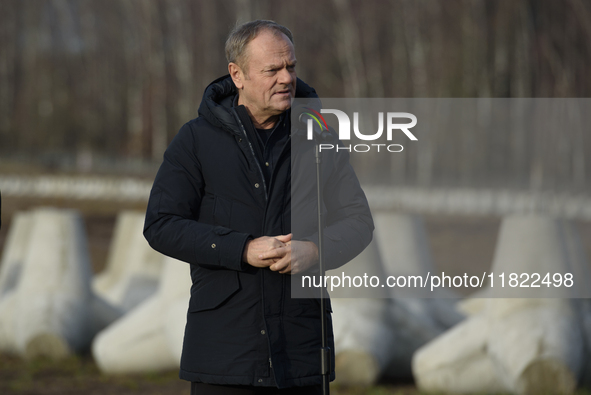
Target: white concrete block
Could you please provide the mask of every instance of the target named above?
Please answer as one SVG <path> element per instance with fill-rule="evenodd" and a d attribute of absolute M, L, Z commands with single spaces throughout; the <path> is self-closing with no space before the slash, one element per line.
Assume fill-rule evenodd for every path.
<path fill-rule="evenodd" d="M 382 212 L 375 212 L 374 217 L 375 229 L 374 236 L 377 240 L 383 260 L 385 270 L 388 275 L 426 275 L 429 271 L 433 272 L 435 268 L 433 262 L 428 242 L 428 238 L 422 220 L 416 215 L 398 213 Z"/>
<path fill-rule="evenodd" d="M 335 364 L 337 376 L 337 383 L 351 385 L 371 385 L 377 381 L 390 360 L 395 346 L 392 341 L 394 333 L 388 321 L 387 315 L 388 299 L 332 299 L 333 317 L 333 328 L 335 335 L 335 345 L 336 357 Z"/>
<path fill-rule="evenodd" d="M 179 367 L 181 349 L 191 284 L 190 274 L 188 264 L 167 257 L 162 273 L 158 291 L 152 296 L 98 334 L 93 343 L 92 349 L 93 355 L 99 367 L 103 372 L 112 373 L 129 373 L 175 369 Z"/>
<path fill-rule="evenodd" d="M 493 259 L 492 270 L 495 275 L 495 286 L 492 294 L 496 297 L 524 297 L 524 292 L 528 292 L 526 297 L 591 297 L 591 289 L 587 286 L 591 281 L 591 269 L 585 255 L 584 248 L 573 224 L 563 220 L 540 216 L 515 215 L 503 219 Z M 542 284 L 543 277 L 548 273 L 552 276 L 557 273 L 565 274 L 569 273 L 573 275 L 574 283 L 572 287 L 549 287 Z M 519 284 L 532 285 L 533 279 L 526 280 L 523 274 L 531 275 L 538 272 L 542 277 L 536 284 L 541 286 L 536 288 L 510 287 L 508 283 L 510 273 L 515 273 L 519 275 Z M 505 287 L 501 289 L 498 275 L 505 272 Z"/>
<path fill-rule="evenodd" d="M 97 275 L 92 282 L 93 290 L 105 300 L 125 311 L 129 311 L 155 293 L 158 287 L 159 276 L 162 269 L 164 256 L 151 248 L 142 234 L 145 212 L 123 211 L 118 216 L 105 270 Z"/>
<path fill-rule="evenodd" d="M 44 355 L 53 358 L 59 358 L 76 351 L 81 351 L 88 347 L 95 333 L 120 316 L 121 312 L 109 304 L 94 297 L 90 289 L 90 265 L 85 233 L 81 218 L 75 211 L 52 209 L 39 209 L 35 211 L 15 213 L 5 246 L 0 273 L 0 352 L 30 357 Z"/>
<path fill-rule="evenodd" d="M 9 354 L 18 354 L 15 339 L 15 291 L 20 280 L 32 225 L 32 214 L 28 212 L 17 212 L 13 217 L 11 225 L 4 246 L 0 269 L 0 351 Z"/>
<path fill-rule="evenodd" d="M 552 282 L 555 273 L 572 274 L 573 287 L 546 287 L 540 280 L 539 297 L 546 296 L 551 299 L 490 299 L 485 313 L 495 318 L 495 327 L 503 327 L 503 335 L 489 340 L 490 353 L 501 376 L 512 390 L 521 394 L 535 393 L 543 390 L 558 393 L 572 393 L 591 357 L 585 346 L 587 316 L 579 303 L 570 298 L 589 297 L 589 286 L 591 279 L 591 270 L 580 239 L 574 225 L 568 221 L 538 216 L 512 216 L 503 220 L 492 268 L 494 273 L 540 273 L 542 279 L 548 272 Z M 514 297 L 523 296 L 524 288 L 516 287 L 504 293 Z"/>
<path fill-rule="evenodd" d="M 530 216 L 513 216 L 503 220 L 497 245 L 492 270 L 496 277 L 500 273 L 541 273 L 572 273 L 574 278 L 582 287 L 573 286 L 561 293 L 555 292 L 547 293 L 548 298 L 523 298 L 525 289 L 507 287 L 503 290 L 498 282 L 492 287 L 479 292 L 479 296 L 488 296 L 488 299 L 471 299 L 461 303 L 461 309 L 470 315 L 467 321 L 453 328 L 417 352 L 412 368 L 420 389 L 433 391 L 478 392 L 491 392 L 500 382 L 500 389 L 519 394 L 558 393 L 568 394 L 573 392 L 579 379 L 587 380 L 590 363 L 588 323 L 591 311 L 586 300 L 569 299 L 568 296 L 580 296 L 589 281 L 589 266 L 579 239 L 572 224 L 549 218 Z M 462 359 L 453 358 L 457 353 L 464 355 L 478 355 L 487 361 L 479 365 L 483 370 L 479 374 L 487 379 L 479 385 L 471 374 L 465 375 L 466 365 Z M 443 357 L 450 360 L 445 364 L 435 362 Z M 510 294 L 512 298 L 493 298 L 504 294 Z M 470 336 L 477 336 L 477 342 Z"/>
<path fill-rule="evenodd" d="M 0 266 L 0 300 L 7 294 L 13 291 L 16 287 L 20 278 L 22 267 L 27 250 L 33 221 L 33 215 L 29 212 L 16 212 L 12 220 L 12 223 L 7 235 Z"/>
<path fill-rule="evenodd" d="M 487 352 L 487 341 L 489 333 L 489 321 L 486 316 L 478 315 L 467 319 L 419 349 L 413 356 L 412 367 L 418 388 L 423 391 L 443 392 L 467 394 L 472 393 L 488 393 L 506 392 L 507 390 L 502 381 L 498 378 L 491 359 Z"/>
<path fill-rule="evenodd" d="M 454 307 L 460 296 L 447 289 L 439 288 L 431 292 L 429 288 L 422 288 L 419 284 L 411 283 L 410 276 L 419 276 L 425 280 L 429 274 L 437 274 L 430 251 L 430 246 L 424 225 L 420 217 L 411 214 L 374 212 L 375 236 L 378 242 L 386 276 L 405 277 L 410 285 L 405 288 L 387 288 L 393 300 L 389 308 L 390 324 L 395 335 L 392 357 L 385 372 L 386 376 L 396 379 L 409 379 L 412 375 L 411 364 L 412 356 L 417 349 L 460 321 L 465 317 Z"/>
<path fill-rule="evenodd" d="M 419 276 L 426 279 L 428 274 L 438 274 L 431 255 L 428 237 L 423 222 L 419 216 L 408 214 L 379 212 L 374 214 L 375 229 L 375 237 L 378 242 L 386 276 Z M 431 292 L 429 287 L 423 288 L 413 285 L 412 287 L 400 288 L 388 288 L 393 297 L 401 296 L 406 299 L 415 295 L 428 306 L 429 311 L 428 315 L 432 316 L 445 329 L 461 321 L 465 317 L 455 306 L 460 297 L 456 292 L 445 288 L 436 288 Z"/>
<path fill-rule="evenodd" d="M 490 330 L 487 343 L 489 353 L 498 376 L 504 383 L 506 387 L 519 394 L 535 394 L 547 392 L 552 393 L 568 394 L 574 391 L 583 365 L 584 351 L 581 328 L 570 300 L 556 299 L 490 299 L 489 304 L 489 312 Z"/>
<path fill-rule="evenodd" d="M 348 385 L 370 385 L 376 382 L 391 358 L 392 350 L 393 331 L 388 320 L 388 306 L 387 291 L 383 288 L 355 287 L 352 282 L 351 286 L 329 289 L 333 312 L 332 319 L 335 342 L 336 359 L 335 364 L 338 383 Z M 343 274 L 351 278 L 367 276 L 377 276 L 381 279 L 385 278 L 378 247 L 374 240 L 360 255 L 340 269 L 328 271 L 327 275 L 338 276 L 342 279 Z"/>
<path fill-rule="evenodd" d="M 93 342 L 92 350 L 94 358 L 101 371 L 108 373 L 134 373 L 164 370 L 178 368 L 178 359 L 173 356 L 169 349 L 169 345 L 165 335 L 165 323 L 162 318 L 165 313 L 161 301 L 154 296 L 141 304 L 98 334 Z"/>
<path fill-rule="evenodd" d="M 32 222 L 28 245 L 19 281 L 15 290 L 14 320 L 15 340 L 16 347 L 20 354 L 30 357 L 38 355 L 47 355 L 51 357 L 60 357 L 74 351 L 79 351 L 88 346 L 92 336 L 89 326 L 89 306 L 91 301 L 90 282 L 91 271 L 83 223 L 78 214 L 72 211 L 52 209 L 39 209 L 32 212 Z"/>

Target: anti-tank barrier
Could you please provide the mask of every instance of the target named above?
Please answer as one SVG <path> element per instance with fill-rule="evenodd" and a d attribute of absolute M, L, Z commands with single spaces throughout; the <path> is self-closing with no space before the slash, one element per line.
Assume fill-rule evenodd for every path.
<path fill-rule="evenodd" d="M 490 215 L 533 214 L 543 214 L 568 219 L 591 220 L 591 197 L 585 193 L 484 188 L 480 189 L 473 188 L 437 187 L 416 187 L 366 186 L 364 188 L 373 210 L 397 210 L 428 214 Z M 48 175 L 32 176 L 0 175 L 0 190 L 4 198 L 17 197 L 58 198 L 86 200 L 147 201 L 153 181 L 130 177 L 84 176 L 86 177 Z"/>

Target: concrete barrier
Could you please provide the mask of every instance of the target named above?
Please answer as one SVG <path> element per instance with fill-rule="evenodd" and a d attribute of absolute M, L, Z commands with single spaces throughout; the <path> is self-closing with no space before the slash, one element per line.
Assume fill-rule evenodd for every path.
<path fill-rule="evenodd" d="M 32 213 L 28 212 L 18 212 L 13 217 L 11 226 L 8 232 L 0 266 L 0 318 L 0 351 L 9 354 L 18 354 L 15 339 L 15 324 L 14 320 L 15 314 L 14 310 L 15 306 L 15 291 L 18 285 L 21 275 L 30 235 L 33 217 Z"/>
<path fill-rule="evenodd" d="M 145 213 L 132 211 L 123 211 L 118 215 L 105 270 L 95 277 L 92 284 L 93 290 L 105 300 L 125 311 L 129 311 L 155 293 L 158 287 L 159 278 L 163 264 L 164 256 L 152 249 L 144 238 L 142 233 Z"/>
<path fill-rule="evenodd" d="M 488 308 L 488 316 L 490 324 L 490 330 L 487 343 L 487 348 L 497 375 L 511 391 L 520 394 L 532 394 L 547 393 L 566 394 L 573 393 L 583 366 L 584 350 L 581 328 L 572 304 L 569 300 L 559 299 L 491 299 Z"/>
<path fill-rule="evenodd" d="M 420 216 L 408 214 L 381 212 L 374 213 L 374 219 L 376 228 L 375 233 L 383 260 L 385 275 L 399 277 L 419 276 L 424 279 L 429 273 L 433 274 L 437 271 L 431 254 L 429 240 L 422 220 Z M 407 304 L 410 311 L 420 311 L 422 316 L 432 318 L 434 326 L 441 330 L 446 329 L 456 324 L 465 317 L 457 308 L 456 303 L 461 298 L 458 294 L 446 288 L 437 288 L 431 291 L 429 287 L 421 287 L 409 282 L 409 286 L 405 288 L 387 288 L 393 297 L 401 296 L 398 302 Z M 415 293 L 418 298 L 411 298 Z"/>
<path fill-rule="evenodd" d="M 94 296 L 90 288 L 91 270 L 85 232 L 82 220 L 76 211 L 43 208 L 27 212 L 16 213 L 7 239 L 0 269 L 0 351 L 31 358 L 41 355 L 56 359 L 88 348 L 94 334 L 120 315 L 120 311 Z"/>
<path fill-rule="evenodd" d="M 503 393 L 509 390 L 497 375 L 492 360 L 487 351 L 487 341 L 489 334 L 489 321 L 487 316 L 479 315 L 462 322 L 417 350 L 412 359 L 412 368 L 417 386 L 423 391 L 432 392 L 443 392 L 464 394 L 479 393 Z"/>
<path fill-rule="evenodd" d="M 371 385 L 384 375 L 396 379 L 410 379 L 412 375 L 411 362 L 413 354 L 417 349 L 463 319 L 463 315 L 456 310 L 455 305 L 457 296 L 446 290 L 437 290 L 434 295 L 413 292 L 409 289 L 400 291 L 395 288 L 382 286 L 375 288 L 369 287 L 337 289 L 332 291 L 333 321 L 335 336 L 337 382 L 344 384 Z M 379 212 L 373 214 L 376 227 L 373 241 L 367 249 L 343 269 L 347 276 L 378 276 L 383 284 L 388 276 L 424 276 L 435 271 L 424 226 L 418 216 Z M 328 275 L 335 275 L 339 271 L 330 271 Z"/>
<path fill-rule="evenodd" d="M 591 356 L 585 353 L 584 314 L 580 309 L 580 305 L 567 298 L 580 297 L 591 282 L 591 271 L 580 239 L 573 224 L 563 220 L 537 216 L 513 216 L 505 219 L 502 223 L 492 269 L 494 273 L 539 273 L 543 276 L 549 272 L 552 279 L 554 273 L 571 273 L 574 279 L 572 287 L 545 287 L 541 284 L 541 290 L 549 291 L 540 295 L 551 297 L 542 299 L 490 299 L 485 313 L 491 318 L 491 329 L 501 331 L 502 335 L 489 338 L 488 346 L 498 374 L 513 391 L 522 394 L 538 393 L 545 391 L 556 393 L 573 393 L 586 360 Z M 515 287 L 513 292 L 519 297 L 520 287 Z"/>
<path fill-rule="evenodd" d="M 383 288 L 371 289 L 360 287 L 343 287 L 331 291 L 333 315 L 332 317 L 335 340 L 335 366 L 337 378 L 337 383 L 348 385 L 370 385 L 376 382 L 389 362 L 393 351 L 393 329 L 388 318 L 389 306 L 390 302 L 387 298 L 387 291 Z M 341 272 L 352 278 L 366 274 L 370 276 L 374 275 L 384 278 L 384 273 L 377 244 L 374 240 L 361 254 L 342 268 L 327 272 L 328 275 L 336 275 L 341 276 Z"/>
<path fill-rule="evenodd" d="M 512 298 L 499 298 L 500 283 L 496 287 L 481 292 L 479 296 L 490 296 L 486 299 L 473 299 L 462 303 L 462 309 L 470 314 L 467 320 L 420 349 L 413 358 L 413 372 L 420 389 L 431 391 L 480 392 L 492 392 L 500 389 L 519 394 L 558 393 L 564 394 L 573 393 L 578 381 L 588 380 L 586 370 L 590 366 L 589 339 L 589 323 L 591 311 L 588 300 L 568 299 L 586 290 L 575 285 L 560 292 L 542 293 L 547 298 L 525 298 L 524 288 L 505 290 Z M 514 216 L 503 219 L 491 271 L 497 273 L 572 273 L 576 282 L 585 286 L 590 283 L 589 264 L 573 225 L 565 221 L 536 216 Z M 476 364 L 480 367 L 480 376 L 488 379 L 478 383 L 471 374 L 454 374 Z M 436 363 L 442 355 L 450 356 L 447 361 Z"/>
<path fill-rule="evenodd" d="M 190 293 L 191 281 L 188 264 L 167 257 L 164 265 L 158 290 L 155 294 L 129 312 L 97 335 L 93 343 L 92 352 L 96 362 L 102 371 L 108 373 L 131 373 L 177 369 L 180 363 L 180 346 L 183 338 L 186 314 Z"/>
<path fill-rule="evenodd" d="M 16 346 L 20 353 L 28 357 L 46 355 L 56 358 L 81 350 L 88 346 L 92 336 L 89 326 L 89 312 L 88 307 L 92 298 L 90 287 L 91 270 L 84 228 L 81 218 L 75 211 L 51 209 L 37 209 L 32 214 L 32 225 L 19 283 L 16 289 L 14 312 Z"/>
<path fill-rule="evenodd" d="M 461 321 L 464 317 L 454 306 L 460 297 L 448 289 L 437 288 L 432 293 L 429 289 L 414 285 L 404 288 L 388 288 L 392 300 L 390 304 L 390 321 L 395 335 L 394 340 L 395 348 L 390 362 L 385 372 L 386 376 L 393 379 L 410 379 L 412 375 L 411 361 L 414 353 L 417 349 L 449 328 Z M 383 260 L 386 276 L 400 277 L 419 276 L 423 278 L 436 271 L 430 251 L 429 240 L 423 223 L 420 217 L 416 215 L 387 212 L 375 212 L 374 219 L 376 228 L 375 233 Z"/>

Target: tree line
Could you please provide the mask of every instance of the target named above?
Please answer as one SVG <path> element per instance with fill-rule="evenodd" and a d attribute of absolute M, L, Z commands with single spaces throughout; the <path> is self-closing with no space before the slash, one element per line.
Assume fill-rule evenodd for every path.
<path fill-rule="evenodd" d="M 338 0 L 283 2 L 268 0 L 46 0 L 0 0 L 0 155 L 30 158 L 90 155 L 101 157 L 160 161 L 166 147 L 183 123 L 195 117 L 206 84 L 227 72 L 223 48 L 226 35 L 235 23 L 258 18 L 272 19 L 289 27 L 294 32 L 299 76 L 315 88 L 322 97 L 590 97 L 591 90 L 591 3 L 581 0 L 436 0 Z M 524 181 L 542 172 L 546 180 L 573 179 L 576 187 L 585 186 L 591 170 L 585 154 L 591 152 L 591 141 L 587 135 L 570 138 L 560 146 L 560 155 L 547 160 L 540 154 L 553 148 L 558 138 L 550 131 L 540 134 L 541 143 L 520 142 L 523 159 L 500 171 L 517 171 L 525 174 Z M 430 149 L 428 165 L 434 170 L 449 169 L 444 178 L 470 182 L 486 178 L 488 167 L 492 171 L 516 142 L 501 134 L 470 136 L 496 149 L 480 153 L 477 172 L 463 156 L 445 154 L 452 148 L 439 145 Z M 416 159 L 408 155 L 405 166 L 391 171 L 407 183 L 419 182 Z M 568 161 L 559 172 L 554 161 Z M 459 132 L 448 140 L 466 140 Z"/>

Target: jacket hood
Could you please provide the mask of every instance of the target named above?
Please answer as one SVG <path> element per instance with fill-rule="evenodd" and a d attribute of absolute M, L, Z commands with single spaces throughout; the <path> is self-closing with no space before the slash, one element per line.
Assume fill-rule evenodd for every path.
<path fill-rule="evenodd" d="M 205 118 L 213 125 L 217 127 L 222 128 L 234 133 L 240 130 L 232 110 L 234 97 L 237 93 L 237 89 L 232 80 L 229 74 L 215 80 L 209 84 L 204 93 L 203 98 L 198 110 L 199 115 Z M 320 102 L 314 89 L 298 78 L 296 84 L 296 89 L 295 98 L 307 98 L 317 102 L 319 107 Z"/>

